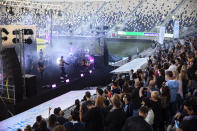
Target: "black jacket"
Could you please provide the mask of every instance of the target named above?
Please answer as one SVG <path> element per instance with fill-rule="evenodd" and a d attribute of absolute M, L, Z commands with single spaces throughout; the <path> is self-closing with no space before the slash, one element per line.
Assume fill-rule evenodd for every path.
<path fill-rule="evenodd" d="M 80 122 L 74 123 L 70 122 L 66 122 L 64 125 L 67 130 L 68 131 L 85 131 L 85 125 Z"/>
<path fill-rule="evenodd" d="M 141 117 L 137 116 L 135 117 L 130 117 L 126 120 L 123 131 L 132 131 L 130 130 L 135 131 L 152 131 L 152 130 L 151 126 Z"/>
<path fill-rule="evenodd" d="M 101 109 L 96 107 L 94 108 L 93 108 L 87 111 L 86 115 L 85 113 L 83 119 L 86 125 L 86 131 L 103 131 L 104 129 L 104 115 L 102 113 Z"/>
<path fill-rule="evenodd" d="M 125 112 L 122 111 L 122 109 L 116 109 L 113 111 L 108 113 L 108 114 L 105 119 L 105 124 L 104 122 L 105 126 L 105 131 L 122 131 L 122 128 L 126 119 L 126 115 Z"/>

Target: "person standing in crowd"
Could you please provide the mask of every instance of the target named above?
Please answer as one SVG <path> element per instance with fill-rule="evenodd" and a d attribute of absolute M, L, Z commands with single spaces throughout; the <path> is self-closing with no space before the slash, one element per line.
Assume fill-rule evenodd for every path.
<path fill-rule="evenodd" d="M 61 125 L 68 121 L 65 117 L 64 119 L 64 113 L 61 109 L 60 107 L 54 109 L 54 115 L 56 116 L 56 120 L 60 123 L 58 124 L 62 124 Z"/>
<path fill-rule="evenodd" d="M 37 131 L 40 127 L 42 119 L 42 116 L 40 115 L 36 117 L 36 122 L 34 123 L 32 129 L 33 127 L 33 130 Z"/>
<path fill-rule="evenodd" d="M 120 88 L 122 89 L 124 82 L 122 78 L 122 75 L 119 74 L 117 77 L 117 81 Z"/>
<path fill-rule="evenodd" d="M 130 79 L 131 80 L 133 80 L 133 76 L 134 70 L 132 68 L 129 73 Z"/>
<path fill-rule="evenodd" d="M 104 121 L 105 127 L 105 131 L 122 131 L 122 127 L 126 119 L 126 115 L 125 112 L 122 111 L 121 107 L 122 105 L 121 100 L 118 94 L 114 94 L 114 96 L 112 98 L 112 103 L 113 107 L 112 111 L 108 113 L 105 119 L 105 123 Z"/>
<path fill-rule="evenodd" d="M 180 85 L 178 85 L 182 87 L 179 87 L 183 90 L 182 91 L 181 93 L 183 93 L 184 98 L 185 97 L 188 89 L 188 84 L 189 80 L 188 76 L 187 67 L 186 65 L 182 65 L 180 73 L 180 77 L 179 75 L 180 79 Z"/>
<path fill-rule="evenodd" d="M 79 114 L 79 112 L 75 111 L 71 111 L 71 115 L 72 119 L 71 121 L 65 123 L 64 125 L 67 130 L 68 131 L 85 131 L 85 125 L 78 120 Z"/>
<path fill-rule="evenodd" d="M 47 127 L 47 122 L 44 120 L 43 119 L 40 123 L 40 126 L 37 131 L 50 131 Z"/>
<path fill-rule="evenodd" d="M 161 88 L 161 97 L 160 95 L 161 110 L 162 114 L 161 114 L 165 124 L 167 125 L 170 121 L 170 116 L 169 118 L 170 114 L 169 108 L 170 102 L 170 96 L 171 98 L 170 94 L 170 90 L 167 86 L 163 85 Z"/>
<path fill-rule="evenodd" d="M 55 126 L 56 127 L 52 130 L 55 131 L 69 131 L 62 125 L 59 125 Z"/>
<path fill-rule="evenodd" d="M 121 90 L 118 86 L 117 82 L 113 82 L 112 85 L 112 95 L 116 94 L 120 94 L 121 92 Z"/>
<path fill-rule="evenodd" d="M 170 61 L 170 66 L 167 71 L 170 71 L 175 72 L 177 67 L 175 64 L 175 61 L 173 60 Z"/>
<path fill-rule="evenodd" d="M 123 110 L 126 114 L 127 118 L 133 115 L 133 109 L 131 101 L 131 97 L 130 94 L 125 94 L 123 98 L 124 104 Z"/>
<path fill-rule="evenodd" d="M 170 108 L 171 116 L 173 116 L 176 112 L 177 109 L 176 104 L 177 104 L 176 102 L 177 98 L 177 94 L 179 86 L 178 81 L 174 79 L 173 74 L 173 72 L 172 71 L 168 71 L 167 70 L 166 75 L 168 79 L 167 83 L 166 81 L 166 86 L 168 86 L 170 90 L 170 97 L 171 95 L 170 100 Z"/>
<path fill-rule="evenodd" d="M 32 127 L 29 125 L 27 125 L 24 130 L 25 131 L 32 131 Z"/>
<path fill-rule="evenodd" d="M 176 131 L 196 131 L 197 127 L 197 104 L 195 100 L 193 99 L 194 100 L 189 100 L 184 102 L 184 110 L 186 114 L 187 115 L 183 117 L 183 121 L 179 124 L 180 123 L 175 123 L 176 125 Z"/>
<path fill-rule="evenodd" d="M 144 120 L 147 116 L 148 112 L 148 108 L 144 106 L 143 106 L 139 109 L 139 113 L 138 116 L 133 116 L 128 118 L 125 123 L 123 129 L 123 131 L 152 131 L 152 129 L 150 125 Z"/>
<path fill-rule="evenodd" d="M 54 131 L 53 130 L 57 124 L 58 126 L 59 124 L 57 120 L 57 117 L 53 114 L 49 116 L 47 127 L 48 127 L 50 131 Z"/>
<path fill-rule="evenodd" d="M 104 131 L 104 117 L 101 110 L 99 109 L 101 108 L 95 107 L 95 106 L 92 101 L 87 101 L 86 106 L 87 104 L 88 111 L 84 114 L 83 119 L 83 120 L 86 125 L 86 131 Z"/>
<path fill-rule="evenodd" d="M 163 69 L 159 69 L 159 73 L 158 71 L 159 75 L 156 79 L 156 85 L 159 90 L 162 86 L 162 83 L 165 82 L 165 73 Z"/>
<path fill-rule="evenodd" d="M 134 86 L 136 87 L 132 90 L 131 95 L 131 100 L 133 107 L 133 116 L 137 116 L 138 112 L 139 107 L 140 109 L 141 104 L 141 100 L 139 96 L 140 84 L 140 82 L 138 81 L 136 81 Z"/>
<path fill-rule="evenodd" d="M 91 98 L 91 94 L 88 90 L 86 93 L 85 91 L 85 95 L 83 100 L 85 101 L 81 104 L 80 109 L 80 121 L 83 122 L 83 116 L 87 113 L 88 109 L 87 106 L 87 102 L 90 101 L 92 102 L 93 100 Z"/>
<path fill-rule="evenodd" d="M 144 106 L 148 108 L 148 113 L 146 117 L 145 116 L 145 120 L 150 126 L 151 124 L 151 128 L 154 124 L 154 116 L 155 118 L 154 113 L 152 109 L 150 101 L 145 100 L 147 99 L 142 99 L 142 106 Z"/>
<path fill-rule="evenodd" d="M 75 106 L 74 111 L 75 111 L 79 112 L 80 110 L 80 103 L 79 99 L 76 99 L 75 102 Z"/>

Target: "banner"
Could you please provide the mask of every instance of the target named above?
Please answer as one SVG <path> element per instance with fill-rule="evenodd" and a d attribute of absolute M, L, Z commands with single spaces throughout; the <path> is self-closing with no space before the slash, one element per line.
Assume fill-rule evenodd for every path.
<path fill-rule="evenodd" d="M 179 38 L 179 21 L 177 20 L 176 19 L 174 23 L 173 32 L 174 38 Z"/>
<path fill-rule="evenodd" d="M 163 44 L 164 39 L 165 35 L 165 27 L 160 27 L 159 39 L 159 43 L 162 44 Z"/>

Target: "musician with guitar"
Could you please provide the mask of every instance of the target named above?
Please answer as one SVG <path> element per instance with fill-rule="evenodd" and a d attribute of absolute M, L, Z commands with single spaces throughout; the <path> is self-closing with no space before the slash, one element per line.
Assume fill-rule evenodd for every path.
<path fill-rule="evenodd" d="M 38 64 L 38 72 L 40 73 L 41 81 L 43 80 L 43 73 L 45 68 L 43 59 L 41 58 L 40 57 Z"/>

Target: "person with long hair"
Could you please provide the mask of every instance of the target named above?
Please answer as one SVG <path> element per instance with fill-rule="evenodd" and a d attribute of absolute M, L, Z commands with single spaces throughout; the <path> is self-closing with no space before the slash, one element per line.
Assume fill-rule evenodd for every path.
<path fill-rule="evenodd" d="M 162 114 L 161 114 L 165 124 L 167 124 L 169 122 L 170 118 L 169 119 L 170 114 L 169 110 L 170 98 L 171 97 L 170 94 L 170 90 L 167 85 L 166 87 L 164 83 L 164 87 L 163 85 L 160 92 L 161 92 L 160 98 L 161 108 L 161 110 Z"/>
<path fill-rule="evenodd" d="M 188 83 L 189 79 L 188 77 L 187 66 L 185 65 L 183 65 L 180 72 L 180 79 L 182 83 L 183 96 L 185 96 L 187 92 Z"/>
<path fill-rule="evenodd" d="M 53 114 L 49 116 L 48 123 L 48 127 L 50 131 L 52 131 L 56 125 L 58 125 L 57 119 L 55 115 Z"/>

